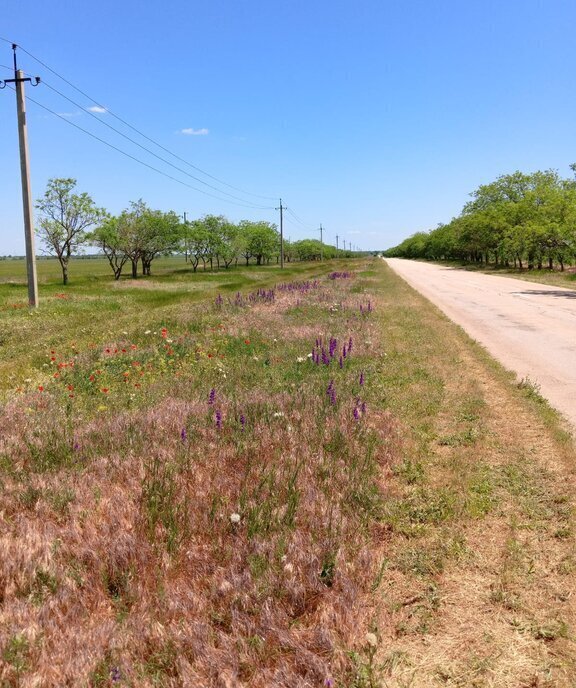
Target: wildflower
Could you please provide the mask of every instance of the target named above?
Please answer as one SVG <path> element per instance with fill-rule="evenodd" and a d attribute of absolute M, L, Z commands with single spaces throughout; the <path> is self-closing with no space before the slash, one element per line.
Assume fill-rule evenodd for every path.
<path fill-rule="evenodd" d="M 222 424 L 222 415 L 220 410 L 216 410 L 215 415 L 215 420 L 216 426 L 218 430 L 221 430 Z"/>
<path fill-rule="evenodd" d="M 240 416 L 240 423 L 242 431 L 244 431 L 246 422 L 246 419 L 243 413 Z"/>
<path fill-rule="evenodd" d="M 241 518 L 240 514 L 239 514 L 235 512 L 230 515 L 230 520 L 232 524 L 237 524 L 240 522 Z"/>
<path fill-rule="evenodd" d="M 113 683 L 121 680 L 122 676 L 120 669 L 117 667 L 115 667 L 111 669 L 110 673 L 110 677 Z"/>
<path fill-rule="evenodd" d="M 41 392 L 45 391 L 44 390 L 44 386 L 40 385 L 39 384 L 38 389 Z"/>
<path fill-rule="evenodd" d="M 343 358 L 344 357 L 340 356 L 339 361 L 339 366 L 342 370 L 343 366 Z"/>
<path fill-rule="evenodd" d="M 377 636 L 373 633 L 370 632 L 365 634 L 365 640 L 368 645 L 372 647 L 376 647 L 378 643 L 378 641 Z"/>
<path fill-rule="evenodd" d="M 186 442 L 187 438 L 187 435 L 186 428 L 182 428 L 180 435 L 182 442 Z"/>
<path fill-rule="evenodd" d="M 298 357 L 297 358 L 297 362 L 300 363 L 304 362 L 305 360 L 305 358 L 300 356 Z"/>
<path fill-rule="evenodd" d="M 307 356 L 307 358 L 313 358 L 314 356 L 314 354 L 312 353 L 308 353 Z"/>
<path fill-rule="evenodd" d="M 151 330 L 147 330 L 143 333 L 146 335 L 147 335 L 151 334 Z"/>
<path fill-rule="evenodd" d="M 359 383 L 359 384 L 361 387 L 364 383 L 364 377 L 363 370 L 360 374 Z"/>
<path fill-rule="evenodd" d="M 213 405 L 215 401 L 215 398 L 216 392 L 214 388 L 213 387 L 210 391 L 209 395 L 209 399 L 208 401 L 209 405 Z"/>
<path fill-rule="evenodd" d="M 359 415 L 358 407 L 355 407 L 353 411 L 353 415 L 355 420 L 358 421 L 359 419 L 360 413 Z"/>
<path fill-rule="evenodd" d="M 107 394 L 109 392 L 109 388 L 101 388 L 101 392 L 105 394 Z"/>

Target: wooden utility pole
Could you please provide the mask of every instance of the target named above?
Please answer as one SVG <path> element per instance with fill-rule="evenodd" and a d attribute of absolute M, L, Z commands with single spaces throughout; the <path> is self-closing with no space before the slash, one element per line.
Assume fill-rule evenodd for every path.
<path fill-rule="evenodd" d="M 283 233 L 283 210 L 287 209 L 282 204 L 282 200 L 280 197 L 280 206 L 275 209 L 280 211 L 280 268 L 283 269 L 284 265 L 284 256 Z"/>
<path fill-rule="evenodd" d="M 14 52 L 14 79 L 6 79 L 0 83 L 0 88 L 4 88 L 7 83 L 14 83 L 17 97 L 17 108 L 19 140 L 21 177 L 25 238 L 28 291 L 28 300 L 31 307 L 38 307 L 38 294 L 36 264 L 35 247 L 33 227 L 33 210 L 32 206 L 27 135 L 26 109 L 24 83 L 28 81 L 34 86 L 40 83 L 39 77 L 35 77 L 35 82 L 30 78 L 26 78 L 23 71 L 17 69 L 16 56 L 17 45 L 13 43 L 12 48 Z"/>
<path fill-rule="evenodd" d="M 339 237 L 340 236 L 336 235 L 336 248 L 338 253 L 339 248 L 338 247 L 338 241 Z"/>
<path fill-rule="evenodd" d="M 320 246 L 321 252 L 321 261 L 323 261 L 323 228 L 321 223 L 319 228 L 320 234 L 320 238 L 321 248 Z"/>

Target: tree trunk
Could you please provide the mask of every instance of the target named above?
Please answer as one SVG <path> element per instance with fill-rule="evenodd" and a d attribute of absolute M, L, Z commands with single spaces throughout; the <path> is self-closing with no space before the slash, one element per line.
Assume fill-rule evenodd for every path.
<path fill-rule="evenodd" d="M 135 279 L 138 277 L 138 259 L 134 260 L 135 259 L 131 259 L 132 269 L 132 278 Z"/>
<path fill-rule="evenodd" d="M 68 283 L 68 267 L 67 262 L 61 262 L 63 281 L 63 285 L 67 285 Z"/>

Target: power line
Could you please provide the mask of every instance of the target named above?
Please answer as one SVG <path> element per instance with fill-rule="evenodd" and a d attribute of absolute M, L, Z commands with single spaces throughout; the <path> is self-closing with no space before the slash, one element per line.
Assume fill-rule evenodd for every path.
<path fill-rule="evenodd" d="M 119 116 L 101 104 L 38 58 L 21 46 L 17 46 L 24 52 L 55 75 L 97 106 L 105 109 L 108 114 L 115 118 L 147 140 L 185 164 L 217 182 L 232 189 L 244 194 L 268 200 L 275 200 L 275 197 L 270 197 L 245 191 L 227 183 L 210 174 L 177 155 L 148 136 Z M 7 39 L 1 39 L 7 41 Z"/>
<path fill-rule="evenodd" d="M 42 83 L 60 96 L 92 117 L 97 121 L 156 158 L 185 175 L 210 188 L 217 192 L 225 195 L 244 203 L 250 201 L 240 198 L 218 188 L 191 174 L 185 170 L 162 157 L 125 134 L 102 119 L 96 116 L 96 114 L 86 109 L 81 105 L 61 92 L 50 84 L 43 80 Z"/>
<path fill-rule="evenodd" d="M 257 209 L 268 210 L 273 208 L 263 206 L 249 205 L 245 203 L 239 203 L 225 198 L 221 198 L 203 190 L 193 186 L 164 172 L 132 155 L 81 127 L 68 119 L 28 96 L 27 100 L 42 108 L 48 112 L 89 136 L 138 163 L 169 179 L 198 192 L 221 201 L 224 201 L 239 206 Z"/>

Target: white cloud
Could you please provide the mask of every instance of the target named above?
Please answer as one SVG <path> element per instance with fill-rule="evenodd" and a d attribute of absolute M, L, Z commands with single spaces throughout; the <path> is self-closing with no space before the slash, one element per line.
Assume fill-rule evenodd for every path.
<path fill-rule="evenodd" d="M 361 234 L 361 231 L 357 230 L 352 230 L 348 232 L 346 232 L 350 235 L 357 235 Z"/>
<path fill-rule="evenodd" d="M 106 109 L 100 106 L 96 105 L 87 108 L 88 112 L 98 113 L 103 114 L 101 113 L 105 113 L 108 111 Z"/>
<path fill-rule="evenodd" d="M 61 112 L 57 113 L 60 117 L 67 118 L 71 118 L 79 116 L 82 114 L 79 110 L 75 112 Z"/>
<path fill-rule="evenodd" d="M 209 130 L 206 128 L 195 129 L 193 128 L 185 128 L 179 131 L 179 133 L 186 135 L 197 136 L 204 136 L 209 134 Z"/>

